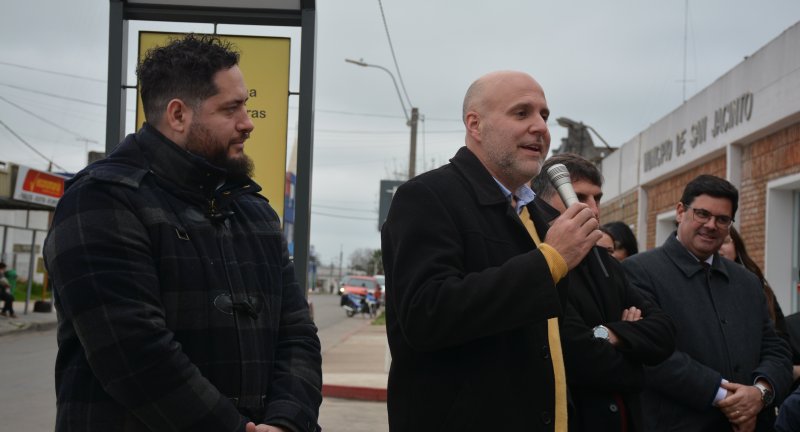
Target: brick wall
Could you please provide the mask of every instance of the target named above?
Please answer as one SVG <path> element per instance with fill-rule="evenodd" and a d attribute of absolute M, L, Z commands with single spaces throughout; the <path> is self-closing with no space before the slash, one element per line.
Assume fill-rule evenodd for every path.
<path fill-rule="evenodd" d="M 797 123 L 759 140 L 744 148 L 742 152 L 741 183 L 738 218 L 739 222 L 739 230 L 746 245 L 749 255 L 763 270 L 764 266 L 765 244 L 765 224 L 766 184 L 772 180 L 800 172 L 800 123 Z"/>
<path fill-rule="evenodd" d="M 600 212 L 602 224 L 614 221 L 622 221 L 630 226 L 635 226 L 637 221 L 638 199 L 638 190 L 634 190 L 602 204 Z"/>

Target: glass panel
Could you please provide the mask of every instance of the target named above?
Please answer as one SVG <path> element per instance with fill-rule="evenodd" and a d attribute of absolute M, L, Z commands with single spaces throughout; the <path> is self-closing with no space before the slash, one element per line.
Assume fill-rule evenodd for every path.
<path fill-rule="evenodd" d="M 792 312 L 800 311 L 800 282 L 800 192 L 795 191 L 793 195 L 793 224 L 792 228 L 793 232 L 792 236 L 793 240 L 792 249 L 792 268 L 791 272 L 792 288 L 791 292 L 792 298 L 792 303 L 794 307 Z"/>

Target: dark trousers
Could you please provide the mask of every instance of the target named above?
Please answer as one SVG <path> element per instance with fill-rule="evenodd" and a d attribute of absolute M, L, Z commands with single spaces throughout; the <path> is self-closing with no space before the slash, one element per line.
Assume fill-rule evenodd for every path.
<path fill-rule="evenodd" d="M 0 293 L 0 300 L 4 300 L 4 304 L 2 309 L 2 313 L 7 313 L 10 315 L 14 315 L 13 304 L 14 300 L 14 296 L 12 296 L 7 290 L 2 290 Z"/>

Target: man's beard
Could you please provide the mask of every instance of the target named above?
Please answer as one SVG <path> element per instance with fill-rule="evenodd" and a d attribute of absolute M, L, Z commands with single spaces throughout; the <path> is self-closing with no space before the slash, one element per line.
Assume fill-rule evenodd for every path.
<path fill-rule="evenodd" d="M 228 154 L 228 143 L 221 142 L 214 139 L 208 129 L 203 125 L 193 122 L 190 127 L 187 139 L 187 151 L 203 158 L 209 163 L 219 168 L 226 170 L 228 179 L 241 181 L 246 180 L 252 177 L 254 168 L 254 164 L 251 158 L 243 153 L 238 157 L 230 157 Z"/>

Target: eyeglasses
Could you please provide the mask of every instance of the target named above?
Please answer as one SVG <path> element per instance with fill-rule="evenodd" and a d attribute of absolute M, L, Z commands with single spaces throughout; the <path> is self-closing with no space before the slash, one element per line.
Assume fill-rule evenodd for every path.
<path fill-rule="evenodd" d="M 694 208 L 685 204 L 684 208 L 692 210 L 693 214 L 694 221 L 703 224 L 707 223 L 712 217 L 715 219 L 715 223 L 717 227 L 722 228 L 727 228 L 731 225 L 734 220 L 732 217 L 725 215 L 714 215 L 707 210 L 699 208 Z"/>

